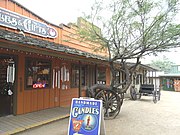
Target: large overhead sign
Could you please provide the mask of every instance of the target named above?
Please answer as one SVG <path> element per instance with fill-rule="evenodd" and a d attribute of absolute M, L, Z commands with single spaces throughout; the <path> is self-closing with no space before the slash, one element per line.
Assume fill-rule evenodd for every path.
<path fill-rule="evenodd" d="M 58 34 L 56 30 L 53 27 L 49 26 L 46 24 L 35 20 L 22 15 L 16 13 L 0 7 L 0 25 L 3 26 L 11 28 L 16 29 L 29 33 L 40 36 L 45 37 L 52 38 L 56 38 Z"/>

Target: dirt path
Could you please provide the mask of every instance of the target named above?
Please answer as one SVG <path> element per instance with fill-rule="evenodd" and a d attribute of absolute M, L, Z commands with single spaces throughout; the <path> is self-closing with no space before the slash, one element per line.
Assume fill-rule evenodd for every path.
<path fill-rule="evenodd" d="M 126 99 L 123 104 L 122 109 L 120 113 L 115 119 L 111 120 L 105 120 L 106 134 L 107 135 L 180 135 L 180 92 L 171 92 L 163 91 L 161 96 L 161 100 L 156 104 L 154 104 L 152 100 L 152 96 L 146 97 L 147 96 L 142 96 L 141 100 L 135 101 L 133 101 Z M 29 130 L 25 131 L 17 135 L 67 135 L 68 127 L 68 120 L 70 119 L 65 119 L 55 122 L 53 122 L 49 124 Z"/>
<path fill-rule="evenodd" d="M 121 113 L 118 115 L 116 119 L 112 120 L 105 121 L 106 131 L 107 135 L 160 135 L 180 135 L 180 92 L 172 92 L 162 91 L 161 98 L 161 100 L 156 104 L 153 103 L 151 95 L 150 97 L 142 96 L 141 100 L 136 101 L 126 100 L 123 105 Z"/>

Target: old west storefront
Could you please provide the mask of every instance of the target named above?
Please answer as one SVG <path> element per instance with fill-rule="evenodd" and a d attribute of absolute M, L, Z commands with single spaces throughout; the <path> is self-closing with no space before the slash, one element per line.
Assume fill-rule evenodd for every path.
<path fill-rule="evenodd" d="M 105 52 L 98 52 L 99 55 L 93 54 L 92 49 L 90 44 L 82 43 L 69 36 L 75 30 L 67 26 L 60 27 L 52 24 L 39 17 L 13 0 L 1 0 L 0 3 L 0 72 L 0 116 L 12 114 L 22 114 L 49 108 L 69 106 L 70 104 L 71 98 L 85 95 L 85 90 L 86 86 L 90 86 L 96 83 L 110 84 L 110 73 L 108 65 L 104 58 L 106 54 Z M 69 42 L 66 42 L 68 38 Z"/>

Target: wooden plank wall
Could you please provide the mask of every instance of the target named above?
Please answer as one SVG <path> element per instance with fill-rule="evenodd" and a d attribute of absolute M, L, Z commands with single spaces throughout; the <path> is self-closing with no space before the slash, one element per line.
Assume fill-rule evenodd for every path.
<path fill-rule="evenodd" d="M 73 48 L 77 48 L 82 51 L 84 51 L 97 55 L 97 54 L 102 56 L 106 56 L 107 58 L 108 54 L 107 50 L 99 50 L 94 51 L 95 49 L 100 48 L 100 45 L 92 43 L 93 42 L 81 41 L 81 40 L 77 35 L 77 27 L 73 26 L 74 25 L 69 25 L 69 28 L 68 26 L 64 26 L 62 32 L 62 44 Z"/>
<path fill-rule="evenodd" d="M 33 59 L 42 59 L 46 58 L 46 59 L 51 61 L 52 65 L 51 71 L 58 66 L 61 67 L 62 64 L 66 63 L 70 70 L 70 68 L 71 62 L 62 60 L 61 59 L 51 58 L 47 58 L 44 56 L 40 56 L 37 54 L 28 54 L 25 52 L 15 50 L 11 50 L 3 49 L 4 50 L 0 50 L 0 54 L 16 55 L 18 57 L 17 66 L 17 71 L 16 69 L 17 75 L 16 79 L 17 87 L 17 110 L 17 114 L 22 114 L 26 113 L 40 110 L 50 108 L 61 106 L 64 107 L 70 106 L 71 100 L 71 99 L 79 96 L 79 89 L 77 88 L 70 88 L 63 90 L 60 88 L 52 88 L 52 85 L 48 88 L 42 89 L 26 89 L 25 86 L 25 63 L 26 57 L 29 58 L 29 57 Z M 86 96 L 86 91 L 82 89 L 82 96 Z M 110 75 L 108 67 L 106 71 L 108 77 Z M 108 80 L 108 78 L 105 79 Z M 52 76 L 51 79 L 52 81 Z"/>
<path fill-rule="evenodd" d="M 104 56 L 108 56 L 108 54 L 106 50 L 102 50 L 98 52 L 94 52 L 92 48 L 97 47 L 99 47 L 99 45 L 91 43 L 92 42 L 83 42 L 79 41 L 79 39 L 76 34 L 76 30 L 74 26 L 66 27 L 65 24 L 63 28 L 62 28 L 58 26 L 55 26 L 51 24 L 46 21 L 41 19 L 38 17 L 17 4 L 8 0 L 1 0 L 0 3 L 0 5 L 1 7 L 17 13 L 23 15 L 41 22 L 45 23 L 50 26 L 56 29 L 58 33 L 58 34 L 57 38 L 51 39 L 53 38 L 48 38 L 42 37 L 27 33 L 24 34 L 27 36 L 31 36 L 31 37 L 40 39 L 45 40 L 56 43 L 65 45 L 71 47 L 76 48 L 83 51 L 87 51 L 87 52 L 96 54 Z M 2 26 L 0 26 L 0 28 L 15 32 L 17 32 L 18 31 L 10 28 L 6 28 Z"/>
<path fill-rule="evenodd" d="M 110 67 L 106 67 L 106 85 L 110 85 L 111 79 L 111 74 Z"/>
<path fill-rule="evenodd" d="M 26 90 L 24 87 L 24 83 L 25 77 L 24 79 L 25 70 L 24 66 L 21 65 L 25 65 L 25 54 L 20 54 L 19 57 L 18 70 L 22 71 L 20 72 L 18 72 L 18 78 L 22 78 L 22 89 L 21 87 L 20 89 L 21 85 L 19 80 L 18 91 L 18 99 L 17 103 L 18 107 L 17 110 L 17 114 L 21 114 L 31 112 L 49 108 L 58 107 L 63 106 L 61 107 L 65 107 L 70 106 L 71 100 L 72 98 L 77 97 L 78 97 L 78 88 L 71 88 L 64 90 L 63 90 L 60 88 L 55 87 L 53 89 L 51 85 L 50 88 L 42 89 L 30 89 Z M 64 63 L 61 60 L 53 58 L 54 59 L 50 59 L 52 62 L 52 70 L 58 66 L 58 64 L 60 68 L 61 63 Z M 43 58 L 43 56 L 40 57 L 34 56 L 31 57 L 35 59 L 38 58 L 44 59 Z M 52 81 L 52 76 L 51 79 Z"/>
<path fill-rule="evenodd" d="M 52 86 L 50 88 L 42 89 L 35 89 L 27 90 L 26 91 L 24 82 L 25 78 L 25 59 L 27 56 L 29 57 L 36 58 L 40 58 L 44 59 L 46 57 L 42 56 L 41 57 L 36 54 L 32 54 L 31 56 L 28 56 L 25 52 L 11 51 L 13 52 L 4 52 L 7 54 L 14 54 L 18 56 L 18 60 L 17 67 L 18 65 L 17 72 L 17 95 L 17 114 L 22 114 L 34 111 L 60 106 L 69 106 L 73 97 L 78 97 L 79 93 L 78 88 L 71 88 L 64 90 L 56 88 L 53 89 Z M 71 47 L 74 47 L 91 52 L 92 52 L 92 49 L 90 49 L 89 44 L 81 43 L 79 41 L 75 40 L 70 44 L 66 42 L 63 42 L 63 38 L 68 37 L 64 35 L 66 34 L 70 34 L 73 30 L 71 28 L 67 28 L 63 30 L 60 28 L 50 24 L 47 24 L 55 28 L 58 32 L 58 37 L 54 39 L 52 39 L 41 37 L 26 33 L 25 32 L 26 36 L 31 36 L 31 37 L 49 41 L 55 43 L 67 45 Z M 42 20 L 28 11 L 13 2 L 12 2 L 8 0 L 0 0 L 0 6 L 7 9 L 17 13 L 31 18 L 46 23 L 44 20 Z M 52 69 L 57 66 L 57 63 L 61 65 L 61 60 L 53 58 L 49 58 L 52 62 Z M 0 29 L 4 29 L 10 31 L 16 32 L 18 31 L 13 29 L 2 27 L 4 26 L 0 26 Z M 81 95 L 85 95 L 85 91 L 83 91 Z M 0 55 L 3 51 L 0 50 Z M 100 54 L 104 55 L 103 53 Z"/>

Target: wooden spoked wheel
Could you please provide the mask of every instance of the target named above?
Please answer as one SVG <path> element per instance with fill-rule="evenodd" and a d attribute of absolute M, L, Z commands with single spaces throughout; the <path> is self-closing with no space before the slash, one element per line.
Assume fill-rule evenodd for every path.
<path fill-rule="evenodd" d="M 118 94 L 114 91 L 109 89 L 102 89 L 98 91 L 95 96 L 95 99 L 102 100 L 103 104 L 104 118 L 106 119 L 110 119 L 114 118 L 119 114 L 122 103 L 122 99 L 121 101 L 120 98 Z"/>

